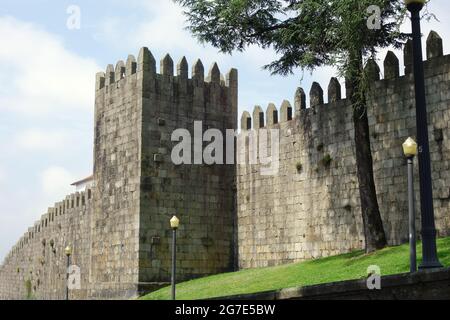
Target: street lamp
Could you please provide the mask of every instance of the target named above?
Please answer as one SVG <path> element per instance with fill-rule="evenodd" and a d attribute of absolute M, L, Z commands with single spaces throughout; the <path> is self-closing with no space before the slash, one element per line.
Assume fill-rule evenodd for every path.
<path fill-rule="evenodd" d="M 176 288 L 175 290 L 176 282 L 176 232 L 179 226 L 179 219 L 174 215 L 170 220 L 170 225 L 173 231 L 172 234 L 172 271 L 171 280 L 172 296 L 172 300 L 175 300 L 176 294 Z"/>
<path fill-rule="evenodd" d="M 415 216 L 415 204 L 413 179 L 413 160 L 417 153 L 417 144 L 410 136 L 403 144 L 403 150 L 404 154 L 407 158 L 408 174 L 408 197 L 409 219 L 409 232 L 410 254 L 410 272 L 417 272 L 416 253 L 416 239 Z"/>
<path fill-rule="evenodd" d="M 429 149 L 428 129 L 426 105 L 424 73 L 422 52 L 420 18 L 420 12 L 427 0 L 404 0 L 407 8 L 411 13 L 413 44 L 413 63 L 415 90 L 416 108 L 416 115 L 417 137 L 419 146 L 418 149 L 420 189 L 421 227 L 423 255 L 422 263 L 418 269 L 438 268 L 443 267 L 437 258 L 436 238 L 436 234 L 433 205 L 430 156 Z"/>
<path fill-rule="evenodd" d="M 72 254 L 72 249 L 70 245 L 68 245 L 65 249 L 64 251 L 67 258 L 67 262 L 66 267 L 67 265 L 66 274 L 66 300 L 69 300 L 69 288 L 68 284 L 69 278 L 69 271 L 70 261 L 70 257 Z"/>

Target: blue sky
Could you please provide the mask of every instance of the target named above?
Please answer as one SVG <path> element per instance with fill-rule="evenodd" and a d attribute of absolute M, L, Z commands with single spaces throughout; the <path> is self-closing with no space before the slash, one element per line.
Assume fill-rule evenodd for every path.
<path fill-rule="evenodd" d="M 323 68 L 314 72 L 286 77 L 272 76 L 261 68 L 275 57 L 274 52 L 253 47 L 244 52 L 230 56 L 218 54 L 216 49 L 200 45 L 183 29 L 185 25 L 181 9 L 170 0 L 111 0 L 95 1 L 3 0 L 0 9 L 0 100 L 0 259 L 1 260 L 24 232 L 51 206 L 73 190 L 69 184 L 92 173 L 94 84 L 95 73 L 105 69 L 107 64 L 123 60 L 130 54 L 137 55 L 140 47 L 148 46 L 158 60 L 168 52 L 176 62 L 185 55 L 190 63 L 200 57 L 207 68 L 216 60 L 224 74 L 232 67 L 239 69 L 239 111 L 252 110 L 254 105 L 261 105 L 264 110 L 268 103 L 273 102 L 279 107 L 285 98 L 292 102 L 295 89 L 301 85 L 307 93 L 313 81 L 318 81 L 325 90 L 334 72 L 332 68 Z M 435 13 L 442 22 L 433 21 L 424 25 L 425 35 L 433 28 L 444 38 L 445 53 L 450 52 L 450 27 L 446 0 L 432 0 L 430 10 Z M 81 30 L 69 30 L 66 25 L 68 17 L 67 8 L 71 5 L 77 5 L 81 11 Z M 384 58 L 385 52 L 380 52 L 380 59 Z M 407 24 L 404 31 L 410 31 Z"/>

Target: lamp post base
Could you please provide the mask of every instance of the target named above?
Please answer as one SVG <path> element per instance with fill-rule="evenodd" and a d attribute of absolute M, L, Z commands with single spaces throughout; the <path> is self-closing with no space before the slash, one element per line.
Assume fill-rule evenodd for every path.
<path fill-rule="evenodd" d="M 423 270 L 436 269 L 443 268 L 443 265 L 438 261 L 431 261 L 433 262 L 428 261 L 427 262 L 420 265 L 419 266 L 419 270 Z"/>

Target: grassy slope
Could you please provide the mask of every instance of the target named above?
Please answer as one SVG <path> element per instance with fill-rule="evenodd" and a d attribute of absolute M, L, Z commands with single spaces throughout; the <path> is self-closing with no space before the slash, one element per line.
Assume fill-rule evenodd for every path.
<path fill-rule="evenodd" d="M 221 274 L 184 282 L 177 285 L 177 299 L 197 299 L 258 292 L 338 281 L 361 278 L 366 276 L 367 267 L 371 265 L 378 265 L 381 269 L 382 275 L 409 272 L 409 245 L 403 245 L 384 249 L 366 256 L 361 250 L 347 254 L 309 261 L 268 268 L 251 269 L 230 273 Z M 438 239 L 438 251 L 441 263 L 448 267 L 450 263 L 450 238 Z M 165 287 L 142 298 L 147 300 L 170 299 L 170 287 Z M 417 256 L 421 258 L 421 247 L 419 243 Z"/>

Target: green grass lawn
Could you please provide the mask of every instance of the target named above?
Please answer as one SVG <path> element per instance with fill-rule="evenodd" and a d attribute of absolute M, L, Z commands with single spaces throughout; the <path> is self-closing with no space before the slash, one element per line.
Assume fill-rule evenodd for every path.
<path fill-rule="evenodd" d="M 224 296 L 268 291 L 292 287 L 304 286 L 366 277 L 368 265 L 379 265 L 382 275 L 404 273 L 409 271 L 409 246 L 407 245 L 391 247 L 367 255 L 362 251 L 357 251 L 347 254 L 297 263 L 273 267 L 254 269 L 249 269 L 236 272 L 220 274 L 189 281 L 177 284 L 177 299 L 200 299 Z M 450 264 L 450 237 L 438 239 L 438 252 L 441 263 L 448 268 Z M 170 298 L 170 287 L 166 287 L 140 298 L 147 300 L 162 300 Z M 417 256 L 421 258 L 421 245 L 418 244 Z"/>

